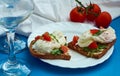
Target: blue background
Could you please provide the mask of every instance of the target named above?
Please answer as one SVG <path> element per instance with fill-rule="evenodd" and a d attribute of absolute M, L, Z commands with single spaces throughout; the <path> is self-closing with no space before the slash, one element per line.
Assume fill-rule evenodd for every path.
<path fill-rule="evenodd" d="M 107 60 L 101 64 L 99 64 L 99 65 L 87 68 L 78 69 L 74 69 L 64 68 L 53 66 L 43 62 L 38 59 L 33 57 L 29 52 L 28 48 L 27 48 L 22 52 L 18 54 L 17 53 L 17 57 L 25 59 L 31 66 L 31 68 L 32 72 L 30 76 L 106 76 L 104 75 L 113 76 L 120 76 L 120 48 L 119 50 L 120 46 L 120 17 L 118 17 L 112 21 L 111 26 L 112 27 L 115 29 L 117 37 L 117 41 L 116 41 L 113 53 L 111 57 Z M 0 59 L 6 58 L 7 56 L 8 55 L 4 54 L 1 53 L 0 55 Z M 26 39 L 27 41 L 27 36 Z"/>

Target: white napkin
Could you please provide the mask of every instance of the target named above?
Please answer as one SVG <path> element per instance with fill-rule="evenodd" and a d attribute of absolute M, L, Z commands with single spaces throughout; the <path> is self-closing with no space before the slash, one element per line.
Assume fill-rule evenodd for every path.
<path fill-rule="evenodd" d="M 68 20 L 69 12 L 72 8 L 72 4 L 74 3 L 74 0 L 34 0 L 34 1 L 36 8 L 34 14 L 38 15 L 52 21 L 56 22 L 60 21 L 64 21 Z"/>
<path fill-rule="evenodd" d="M 27 20 L 20 24 L 16 29 L 16 33 L 26 36 L 29 36 L 32 31 L 32 23 L 31 19 L 27 19 Z"/>
<path fill-rule="evenodd" d="M 69 19 L 69 14 L 71 9 L 76 6 L 76 4 L 75 0 L 34 0 L 35 6 L 36 6 L 36 10 L 35 10 L 34 14 L 38 14 L 36 15 L 43 17 L 47 19 L 55 22 L 62 21 L 68 21 Z M 90 2 L 99 4 L 102 10 L 103 11 L 107 11 L 111 14 L 113 19 L 119 16 L 120 16 L 120 11 L 119 13 L 120 7 L 120 0 L 78 0 L 80 1 L 85 5 L 89 4 Z"/>

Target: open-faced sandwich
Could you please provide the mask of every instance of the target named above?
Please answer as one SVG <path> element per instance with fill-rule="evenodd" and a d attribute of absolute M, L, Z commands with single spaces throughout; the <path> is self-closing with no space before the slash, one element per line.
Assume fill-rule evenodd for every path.
<path fill-rule="evenodd" d="M 45 32 L 44 34 L 34 37 L 36 38 L 32 41 L 31 40 L 30 47 L 29 48 L 32 55 L 38 58 L 47 59 L 57 59 L 70 60 L 71 57 L 68 52 L 69 49 L 66 45 L 67 41 L 65 36 L 64 36 L 62 32 L 58 31 L 55 31 L 52 33 Z"/>
<path fill-rule="evenodd" d="M 72 41 L 68 43 L 68 47 L 77 52 L 87 57 L 90 57 L 98 59 L 105 55 L 110 48 L 112 47 L 116 40 L 116 37 L 114 29 L 110 27 L 111 28 L 103 29 L 91 29 L 83 33 L 79 36 L 74 36 Z"/>

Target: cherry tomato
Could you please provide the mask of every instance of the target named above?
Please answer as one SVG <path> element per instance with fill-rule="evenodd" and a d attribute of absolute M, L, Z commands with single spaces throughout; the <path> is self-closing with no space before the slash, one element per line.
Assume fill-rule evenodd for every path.
<path fill-rule="evenodd" d="M 107 28 L 110 24 L 112 20 L 112 18 L 110 14 L 107 12 L 105 11 L 103 12 L 96 18 L 95 23 L 97 27 L 102 27 Z"/>
<path fill-rule="evenodd" d="M 90 2 L 90 6 L 89 4 L 86 8 L 87 19 L 91 21 L 93 21 L 98 17 L 96 16 L 100 16 L 98 15 L 102 12 L 101 11 L 100 7 L 96 4 L 91 4 Z"/>
<path fill-rule="evenodd" d="M 73 8 L 70 13 L 70 20 L 74 22 L 84 22 L 86 18 L 85 11 L 83 8 L 76 6 L 78 7 Z"/>

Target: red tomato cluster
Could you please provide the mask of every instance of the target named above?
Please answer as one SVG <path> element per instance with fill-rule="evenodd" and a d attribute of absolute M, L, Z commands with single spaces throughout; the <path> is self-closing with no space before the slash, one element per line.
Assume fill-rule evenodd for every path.
<path fill-rule="evenodd" d="M 91 3 L 85 7 L 82 3 L 77 0 L 75 1 L 81 5 L 79 6 L 77 6 L 71 10 L 70 15 L 70 20 L 74 22 L 84 22 L 86 20 L 91 21 L 95 21 L 95 25 L 98 27 L 100 27 L 107 28 L 112 20 L 112 19 L 111 15 L 107 12 L 106 11 L 102 12 L 101 11 L 101 7 L 100 9 L 99 5 L 92 3 L 94 4 Z"/>

